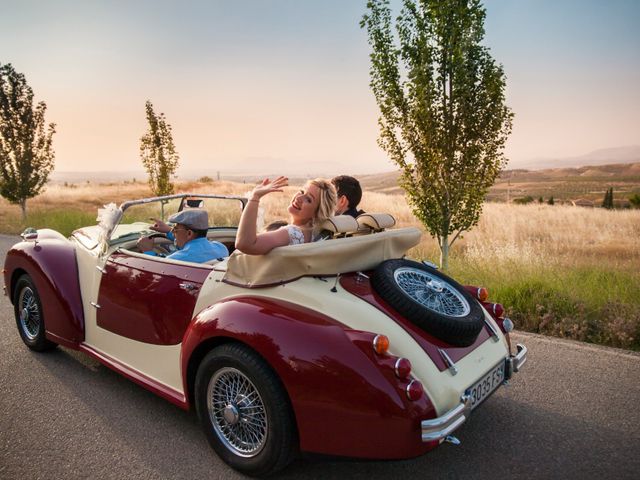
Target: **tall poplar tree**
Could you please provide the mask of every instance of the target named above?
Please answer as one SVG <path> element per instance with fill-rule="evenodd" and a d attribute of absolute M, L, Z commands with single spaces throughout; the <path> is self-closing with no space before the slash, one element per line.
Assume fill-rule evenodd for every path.
<path fill-rule="evenodd" d="M 504 145 L 511 130 L 513 114 L 505 104 L 505 77 L 502 67 L 493 60 L 488 49 L 480 44 L 484 36 L 485 11 L 479 0 L 405 0 L 393 30 L 388 0 L 369 0 L 361 24 L 367 31 L 371 52 L 370 84 L 380 110 L 379 125 L 380 129 L 379 144 L 400 168 L 400 184 L 406 193 L 413 212 L 437 240 L 441 251 L 440 265 L 448 269 L 449 248 L 460 235 L 477 224 L 486 194 L 506 162 L 503 152 Z"/>
<path fill-rule="evenodd" d="M 608 209 L 612 209 L 614 208 L 613 195 L 613 187 L 609 187 L 606 192 L 603 200 L 602 207 L 603 208 Z"/>
<path fill-rule="evenodd" d="M 156 114 L 150 101 L 146 101 L 145 108 L 149 129 L 145 135 L 141 137 L 140 154 L 142 162 L 149 175 L 148 182 L 153 194 L 157 196 L 172 194 L 175 189 L 170 177 L 175 174 L 178 166 L 179 156 L 176 151 L 172 136 L 172 128 L 166 121 L 164 113 Z"/>
<path fill-rule="evenodd" d="M 55 154 L 52 145 L 52 138 L 55 131 L 55 123 L 45 124 L 46 103 L 41 101 L 33 108 L 33 92 L 24 75 L 15 71 L 11 64 L 0 64 L 0 194 L 11 203 L 20 205 L 24 222 L 27 215 L 27 200 L 39 194 L 46 183 L 54 166 Z"/>

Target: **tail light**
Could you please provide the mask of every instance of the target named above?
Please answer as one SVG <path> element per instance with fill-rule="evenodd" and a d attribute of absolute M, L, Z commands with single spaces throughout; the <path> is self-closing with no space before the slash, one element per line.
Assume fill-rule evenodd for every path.
<path fill-rule="evenodd" d="M 408 379 L 411 372 L 412 367 L 410 361 L 405 358 L 398 358 L 395 364 L 394 368 L 396 376 L 400 379 L 404 380 Z"/>
<path fill-rule="evenodd" d="M 413 380 L 406 386 L 406 394 L 408 399 L 412 401 L 419 400 L 422 396 L 424 391 L 423 386 L 421 382 L 417 380 Z"/>
<path fill-rule="evenodd" d="M 488 290 L 484 287 L 479 287 L 476 292 L 476 298 L 482 302 L 484 302 L 488 299 L 489 295 L 489 294 Z"/>
<path fill-rule="evenodd" d="M 377 334 L 373 340 L 373 346 L 374 350 L 378 355 L 382 355 L 386 354 L 389 348 L 389 340 L 387 336 L 381 334 Z"/>
<path fill-rule="evenodd" d="M 480 287 L 469 285 L 463 287 L 477 299 L 482 302 L 486 302 L 489 296 L 488 289 L 484 287 Z"/>
<path fill-rule="evenodd" d="M 399 379 L 399 387 L 403 389 L 408 399 L 412 401 L 418 401 L 423 395 L 424 389 L 421 382 L 411 378 L 412 367 L 411 363 L 407 358 L 401 357 L 387 356 L 390 343 L 388 337 L 382 334 L 378 334 L 373 338 L 372 345 L 375 353 L 384 357 L 380 359 L 381 365 L 392 366 L 396 377 Z"/>
<path fill-rule="evenodd" d="M 489 304 L 491 313 L 492 313 L 494 317 L 498 318 L 502 318 L 504 314 L 504 308 L 502 304 L 496 303 L 494 304 Z"/>

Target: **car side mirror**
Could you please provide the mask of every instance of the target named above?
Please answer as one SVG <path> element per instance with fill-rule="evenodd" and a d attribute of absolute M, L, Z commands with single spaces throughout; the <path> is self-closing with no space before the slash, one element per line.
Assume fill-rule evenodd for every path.
<path fill-rule="evenodd" d="M 187 199 L 186 202 L 187 207 L 192 208 L 202 208 L 204 205 L 204 201 L 201 199 Z"/>

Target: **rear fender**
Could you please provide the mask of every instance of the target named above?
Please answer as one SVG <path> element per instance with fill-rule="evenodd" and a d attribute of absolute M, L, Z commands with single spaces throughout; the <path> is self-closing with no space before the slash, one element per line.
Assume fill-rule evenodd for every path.
<path fill-rule="evenodd" d="M 403 458 L 423 453 L 434 446 L 420 443 L 420 419 L 435 415 L 435 411 L 426 396 L 416 402 L 407 401 L 404 391 L 405 385 L 395 377 L 388 361 L 378 362 L 368 339 L 373 334 L 349 330 L 340 323 L 316 311 L 288 302 L 260 297 L 238 297 L 210 306 L 198 314 L 185 334 L 181 358 L 185 391 L 192 401 L 195 374 L 200 360 L 214 345 L 228 341 L 241 342 L 251 347 L 265 359 L 278 375 L 290 399 L 297 423 L 301 450 L 325 454 L 375 458 L 383 453 L 386 458 Z"/>
<path fill-rule="evenodd" d="M 48 229 L 38 230 L 38 237 L 36 241 L 22 241 L 13 246 L 6 255 L 4 278 L 8 294 L 12 302 L 17 281 L 22 274 L 28 274 L 34 282 L 40 297 L 46 325 L 46 337 L 53 342 L 72 348 L 78 348 L 78 344 L 84 340 L 84 318 L 75 251 L 74 246 L 58 232 Z"/>

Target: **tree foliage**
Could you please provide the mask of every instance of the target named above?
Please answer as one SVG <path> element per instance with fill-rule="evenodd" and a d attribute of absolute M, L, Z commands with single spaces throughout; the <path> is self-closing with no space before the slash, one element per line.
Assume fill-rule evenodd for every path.
<path fill-rule="evenodd" d="M 142 162 L 149 175 L 148 182 L 153 194 L 158 196 L 172 194 L 175 189 L 170 177 L 175 174 L 178 166 L 179 156 L 174 146 L 171 127 L 166 121 L 164 113 L 155 114 L 151 101 L 147 101 L 145 105 L 147 119 L 149 128 L 146 134 L 141 137 L 140 152 Z"/>
<path fill-rule="evenodd" d="M 0 65 L 0 194 L 12 203 L 20 205 L 24 221 L 27 213 L 27 200 L 37 195 L 45 185 L 54 166 L 55 154 L 52 145 L 52 140 L 55 129 L 55 123 L 45 124 L 46 103 L 40 102 L 33 107 L 33 92 L 24 75 L 15 71 L 11 64 Z"/>
<path fill-rule="evenodd" d="M 639 194 L 635 194 L 629 198 L 629 201 L 632 208 L 640 208 L 640 196 Z"/>
<path fill-rule="evenodd" d="M 613 187 L 611 187 L 606 191 L 602 204 L 602 208 L 608 209 L 612 209 L 614 208 L 613 195 Z"/>
<path fill-rule="evenodd" d="M 400 168 L 402 185 L 414 213 L 437 240 L 441 251 L 441 265 L 447 269 L 449 247 L 461 233 L 477 225 L 486 193 L 506 163 L 503 148 L 512 126 L 512 113 L 505 103 L 505 76 L 503 70 L 480 43 L 484 36 L 485 11 L 478 0 L 422 0 L 417 2 L 405 0 L 393 32 L 388 0 L 369 0 L 360 26 L 367 30 L 371 53 L 370 84 L 380 110 L 379 125 L 380 129 L 379 144 Z"/>

